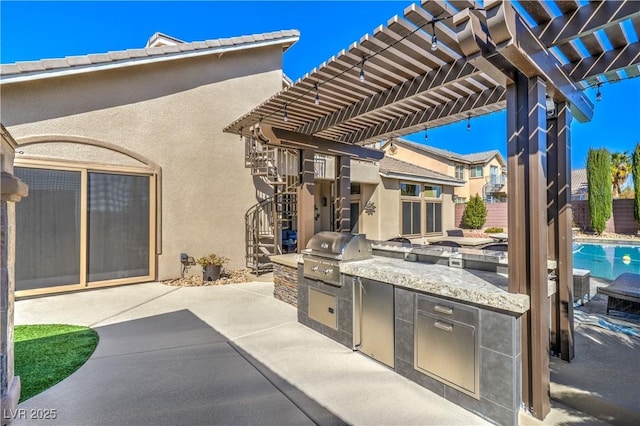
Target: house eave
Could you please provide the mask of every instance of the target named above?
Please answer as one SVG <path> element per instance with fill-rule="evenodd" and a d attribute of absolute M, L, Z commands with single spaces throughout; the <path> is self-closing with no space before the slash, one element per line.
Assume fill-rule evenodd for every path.
<path fill-rule="evenodd" d="M 428 183 L 443 185 L 457 187 L 463 187 L 464 183 L 443 179 L 433 178 L 402 173 L 390 172 L 380 172 L 381 176 L 386 178 L 393 179 L 415 181 L 417 182 Z"/>
<path fill-rule="evenodd" d="M 6 85 L 34 81 L 51 78 L 84 74 L 94 72 L 117 69 L 147 64 L 159 63 L 188 58 L 192 58 L 213 55 L 217 55 L 221 56 L 224 54 L 244 50 L 262 48 L 277 45 L 289 45 L 298 41 L 299 36 L 291 36 L 268 41 L 256 42 L 246 45 L 220 47 L 216 47 L 196 51 L 169 53 L 152 57 L 132 58 L 113 62 L 66 68 L 36 71 L 31 73 L 10 75 L 0 77 L 0 85 Z"/>

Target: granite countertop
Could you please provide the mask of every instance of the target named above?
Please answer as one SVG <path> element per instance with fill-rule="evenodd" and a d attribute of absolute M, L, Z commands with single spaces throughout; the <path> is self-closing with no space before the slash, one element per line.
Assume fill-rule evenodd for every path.
<path fill-rule="evenodd" d="M 341 263 L 340 271 L 345 274 L 379 281 L 410 289 L 451 298 L 464 302 L 468 302 L 514 313 L 523 313 L 529 310 L 530 304 L 528 295 L 508 293 L 508 280 L 505 275 L 485 271 L 454 268 L 442 265 L 419 263 L 379 256 L 375 256 L 371 259 Z"/>

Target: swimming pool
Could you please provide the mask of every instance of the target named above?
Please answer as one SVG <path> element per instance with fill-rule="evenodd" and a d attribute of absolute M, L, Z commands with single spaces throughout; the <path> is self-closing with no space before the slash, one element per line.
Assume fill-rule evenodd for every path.
<path fill-rule="evenodd" d="M 593 277 L 611 280 L 615 279 L 621 274 L 627 272 L 640 273 L 640 245 L 605 244 L 601 244 L 582 242 L 573 242 L 573 258 L 574 268 L 590 270 Z"/>

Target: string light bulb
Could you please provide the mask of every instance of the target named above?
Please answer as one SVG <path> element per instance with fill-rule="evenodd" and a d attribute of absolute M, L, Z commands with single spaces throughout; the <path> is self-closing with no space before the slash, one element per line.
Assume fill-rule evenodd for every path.
<path fill-rule="evenodd" d="M 471 113 L 468 114 L 467 125 L 466 130 L 469 131 L 471 130 L 471 122 L 470 124 Z"/>
<path fill-rule="evenodd" d="M 284 107 L 284 114 L 283 116 L 284 122 L 288 122 L 288 116 L 287 105 L 285 102 Z"/>
<path fill-rule="evenodd" d="M 318 85 L 319 84 L 315 83 L 315 97 L 314 101 L 315 105 L 319 105 L 320 103 L 320 98 L 318 90 Z"/>
<path fill-rule="evenodd" d="M 438 43 L 437 38 L 435 31 L 435 21 L 433 21 L 431 22 L 432 26 L 432 30 L 431 49 L 432 51 L 436 51 L 438 47 Z"/>
<path fill-rule="evenodd" d="M 239 133 L 240 140 L 244 139 L 243 138 L 242 131 L 243 131 L 243 127 L 240 127 L 238 134 Z"/>
<path fill-rule="evenodd" d="M 429 127 L 425 126 L 425 133 L 424 138 L 425 142 L 427 142 L 429 137 L 428 136 L 428 128 Z"/>
<path fill-rule="evenodd" d="M 597 86 L 596 101 L 598 101 L 598 102 L 602 100 L 602 94 L 600 90 L 602 83 L 598 83 Z"/>
<path fill-rule="evenodd" d="M 363 58 L 361 63 L 361 67 L 359 75 L 359 78 L 360 82 L 364 82 L 365 80 L 365 76 L 364 67 L 365 59 Z"/>

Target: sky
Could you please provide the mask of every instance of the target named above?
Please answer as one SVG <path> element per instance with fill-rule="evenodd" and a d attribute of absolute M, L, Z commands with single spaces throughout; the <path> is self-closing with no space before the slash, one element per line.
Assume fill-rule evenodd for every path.
<path fill-rule="evenodd" d="M 145 47 L 150 36 L 158 32 L 189 42 L 291 29 L 300 30 L 300 40 L 283 55 L 283 71 L 294 81 L 389 20 L 395 15 L 402 16 L 404 9 L 412 3 L 408 0 L 374 1 L 209 1 L 183 2 L 155 1 L 92 1 L 88 2 L 74 1 L 0 1 L 0 60 L 2 64 Z M 605 147 L 612 152 L 625 151 L 632 152 L 640 141 L 640 77 L 612 84 L 601 85 L 602 101 L 595 102 L 595 89 L 587 89 L 585 94 L 596 105 L 592 122 L 580 123 L 574 120 L 572 126 L 572 168 L 585 167 L 588 149 Z M 471 131 L 466 130 L 466 121 L 429 130 L 429 145 L 463 154 L 498 149 L 506 159 L 506 115 L 504 111 L 471 119 Z M 405 137 L 424 144 L 424 132 Z"/>

